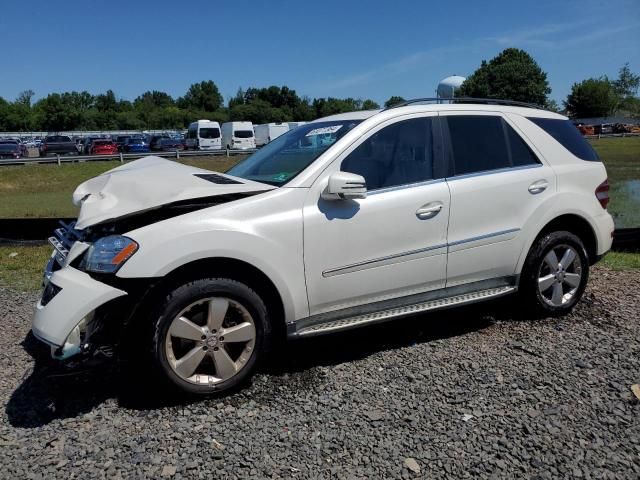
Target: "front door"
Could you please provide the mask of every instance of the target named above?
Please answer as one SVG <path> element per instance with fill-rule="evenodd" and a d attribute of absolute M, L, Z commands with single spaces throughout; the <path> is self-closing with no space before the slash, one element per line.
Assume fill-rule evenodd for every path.
<path fill-rule="evenodd" d="M 438 132 L 437 116 L 425 116 L 406 116 L 378 125 L 362 140 L 350 148 L 327 169 L 310 190 L 304 209 L 304 258 L 310 311 L 312 315 L 423 292 L 444 287 L 447 261 L 447 233 L 450 199 L 449 189 L 441 165 L 439 150 L 434 147 L 434 132 Z M 339 170 L 362 175 L 367 183 L 368 195 L 366 199 L 352 200 L 322 200 L 321 194 L 331 173 Z"/>

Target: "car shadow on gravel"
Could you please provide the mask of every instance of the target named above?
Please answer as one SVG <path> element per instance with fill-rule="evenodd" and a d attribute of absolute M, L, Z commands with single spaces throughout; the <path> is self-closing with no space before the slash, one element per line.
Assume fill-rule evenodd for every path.
<path fill-rule="evenodd" d="M 71 369 L 62 369 L 50 359 L 48 349 L 29 333 L 22 343 L 23 348 L 34 358 L 34 367 L 25 376 L 21 384 L 12 394 L 6 406 L 6 414 L 13 427 L 32 428 L 44 425 L 56 419 L 73 418 L 90 412 L 93 408 L 107 400 L 114 398 L 121 407 L 144 411 L 162 408 L 182 406 L 204 400 L 179 397 L 160 392 L 143 379 L 135 378 L 124 379 L 118 372 L 113 361 L 103 361 L 83 364 Z M 327 366 L 354 361 L 382 351 L 392 350 L 466 334 L 487 328 L 497 320 L 513 318 L 508 299 L 466 307 L 420 315 L 399 320 L 319 337 L 288 342 L 275 349 L 263 371 L 274 384 L 286 383 L 291 374 L 297 374 L 318 366 Z M 226 396 L 233 396 L 235 392 L 231 392 Z"/>

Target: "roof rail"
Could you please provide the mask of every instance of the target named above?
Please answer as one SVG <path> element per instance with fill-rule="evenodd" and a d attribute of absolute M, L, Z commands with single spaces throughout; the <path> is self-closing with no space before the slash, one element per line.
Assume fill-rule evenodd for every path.
<path fill-rule="evenodd" d="M 497 99 L 466 97 L 438 98 L 440 97 L 426 97 L 413 99 L 397 104 L 385 108 L 382 111 L 419 103 L 426 103 L 430 102 L 437 103 L 472 104 L 502 105 L 515 106 L 538 109 L 544 109 L 544 107 L 530 103 L 509 100 Z"/>

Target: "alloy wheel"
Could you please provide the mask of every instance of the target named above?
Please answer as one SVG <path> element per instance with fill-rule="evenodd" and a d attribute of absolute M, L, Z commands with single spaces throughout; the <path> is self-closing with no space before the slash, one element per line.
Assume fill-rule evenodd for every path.
<path fill-rule="evenodd" d="M 183 380 L 198 385 L 212 385 L 231 379 L 243 369 L 251 357 L 256 341 L 256 331 L 254 319 L 247 309 L 237 301 L 226 297 L 210 297 L 196 302 L 183 309 L 172 321 L 165 337 L 165 350 L 167 359 L 172 370 Z"/>
<path fill-rule="evenodd" d="M 539 270 L 538 277 L 538 290 L 543 300 L 548 304 L 554 307 L 559 307 L 567 304 L 574 298 L 583 280 L 583 272 L 581 259 L 574 247 L 564 244 L 552 248 L 544 257 Z"/>

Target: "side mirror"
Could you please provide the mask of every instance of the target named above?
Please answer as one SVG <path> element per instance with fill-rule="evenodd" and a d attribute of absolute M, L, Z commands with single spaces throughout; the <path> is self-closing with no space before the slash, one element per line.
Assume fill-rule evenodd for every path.
<path fill-rule="evenodd" d="M 366 198 L 367 192 L 365 178 L 359 175 L 347 172 L 340 171 L 330 175 L 327 186 L 320 197 L 326 200 L 355 199 L 361 199 Z"/>

